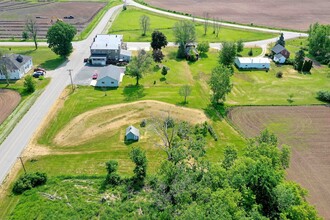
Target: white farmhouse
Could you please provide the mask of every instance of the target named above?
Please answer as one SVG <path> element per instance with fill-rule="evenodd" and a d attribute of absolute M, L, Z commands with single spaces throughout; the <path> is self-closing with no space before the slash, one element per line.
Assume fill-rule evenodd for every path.
<path fill-rule="evenodd" d="M 96 35 L 90 49 L 91 54 L 90 59 L 92 65 L 105 65 L 108 63 L 115 63 L 119 61 L 122 61 L 129 62 L 131 55 L 131 51 L 126 50 L 126 45 L 123 41 L 123 35 L 105 35 L 99 34 L 101 35 Z"/>
<path fill-rule="evenodd" d="M 32 57 L 23 55 L 15 54 L 9 54 L 11 55 L 6 55 L 0 58 L 0 79 L 6 79 L 5 73 L 3 72 L 2 67 L 5 67 L 9 75 L 9 79 L 15 80 L 16 79 L 20 79 L 29 71 L 30 71 L 33 65 L 32 61 Z"/>
<path fill-rule="evenodd" d="M 268 58 L 264 58 L 256 57 L 252 58 L 246 57 L 236 57 L 235 62 L 236 66 L 240 69 L 269 69 L 270 67 L 270 62 Z"/>
<path fill-rule="evenodd" d="M 273 58 L 274 62 L 282 64 L 285 63 L 286 59 L 287 58 L 280 53 L 275 55 L 274 56 Z"/>
<path fill-rule="evenodd" d="M 113 65 L 109 65 L 107 66 L 101 67 L 98 69 L 99 73 L 98 78 L 95 85 L 97 87 L 118 87 L 121 82 L 124 75 L 124 68 L 121 68 Z"/>

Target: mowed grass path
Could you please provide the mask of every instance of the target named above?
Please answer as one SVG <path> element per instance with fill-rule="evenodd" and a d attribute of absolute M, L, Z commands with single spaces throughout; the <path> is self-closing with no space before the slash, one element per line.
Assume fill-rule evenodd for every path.
<path fill-rule="evenodd" d="M 157 29 L 162 32 L 166 35 L 169 42 L 174 42 L 175 40 L 173 32 L 173 26 L 179 19 L 167 16 L 159 15 L 155 13 L 133 7 L 128 7 L 127 10 L 121 12 L 114 22 L 110 30 L 109 29 L 109 34 L 124 34 L 124 41 L 129 42 L 146 42 L 151 41 L 151 35 L 153 31 Z M 204 27 L 202 23 L 195 22 L 196 28 L 197 41 L 219 42 L 226 41 L 236 41 L 240 39 L 246 42 L 266 39 L 276 37 L 277 35 L 262 32 L 254 31 L 249 31 L 241 29 L 237 29 L 225 27 L 222 26 L 220 29 L 220 33 L 218 39 L 213 32 L 212 21 L 209 21 L 209 25 L 208 30 L 206 35 L 204 35 Z M 150 19 L 150 27 L 148 32 L 146 36 L 141 36 L 142 32 L 140 26 L 140 17 L 143 15 L 147 15 Z"/>

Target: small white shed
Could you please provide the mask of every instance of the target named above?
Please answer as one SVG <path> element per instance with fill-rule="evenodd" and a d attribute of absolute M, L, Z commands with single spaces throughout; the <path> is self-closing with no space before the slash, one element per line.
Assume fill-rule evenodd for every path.
<path fill-rule="evenodd" d="M 126 129 L 126 132 L 125 137 L 126 141 L 138 141 L 140 136 L 139 130 L 133 126 L 132 125 L 130 126 Z"/>
<path fill-rule="evenodd" d="M 236 57 L 235 62 L 236 66 L 241 69 L 269 69 L 270 67 L 270 62 L 268 58 L 254 57 L 255 58 L 243 57 Z"/>

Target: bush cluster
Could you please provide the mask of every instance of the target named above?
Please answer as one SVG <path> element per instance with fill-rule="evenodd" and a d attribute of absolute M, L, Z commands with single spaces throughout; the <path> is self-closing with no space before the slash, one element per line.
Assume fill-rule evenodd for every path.
<path fill-rule="evenodd" d="M 317 93 L 317 98 L 322 101 L 329 102 L 330 102 L 330 91 L 320 91 L 318 92 Z"/>
<path fill-rule="evenodd" d="M 208 130 L 210 134 L 213 138 L 216 142 L 218 139 L 218 137 L 213 128 L 211 125 L 208 125 Z"/>
<path fill-rule="evenodd" d="M 207 122 L 202 123 L 204 124 L 197 124 L 195 125 L 195 129 L 194 133 L 195 135 L 200 134 L 204 136 L 205 137 L 206 137 L 208 130 L 208 126 Z"/>
<path fill-rule="evenodd" d="M 14 184 L 14 186 L 12 190 L 14 194 L 22 194 L 24 191 L 29 190 L 38 186 L 44 185 L 47 181 L 47 177 L 46 173 L 42 173 L 36 172 L 37 173 L 33 173 L 25 174 L 18 179 Z"/>
<path fill-rule="evenodd" d="M 276 77 L 278 78 L 282 78 L 283 76 L 283 72 L 280 71 L 276 73 Z"/>

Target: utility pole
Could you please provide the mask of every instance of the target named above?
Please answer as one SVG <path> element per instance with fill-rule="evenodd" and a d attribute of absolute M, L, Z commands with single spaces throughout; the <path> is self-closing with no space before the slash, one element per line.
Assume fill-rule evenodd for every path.
<path fill-rule="evenodd" d="M 72 75 L 71 71 L 72 73 L 73 69 L 68 69 L 67 72 L 68 70 L 71 81 L 72 90 L 74 91 L 74 87 L 73 82 Z"/>
<path fill-rule="evenodd" d="M 26 174 L 27 173 L 23 162 L 22 159 L 22 157 L 18 157 L 20 160 L 25 173 Z"/>

